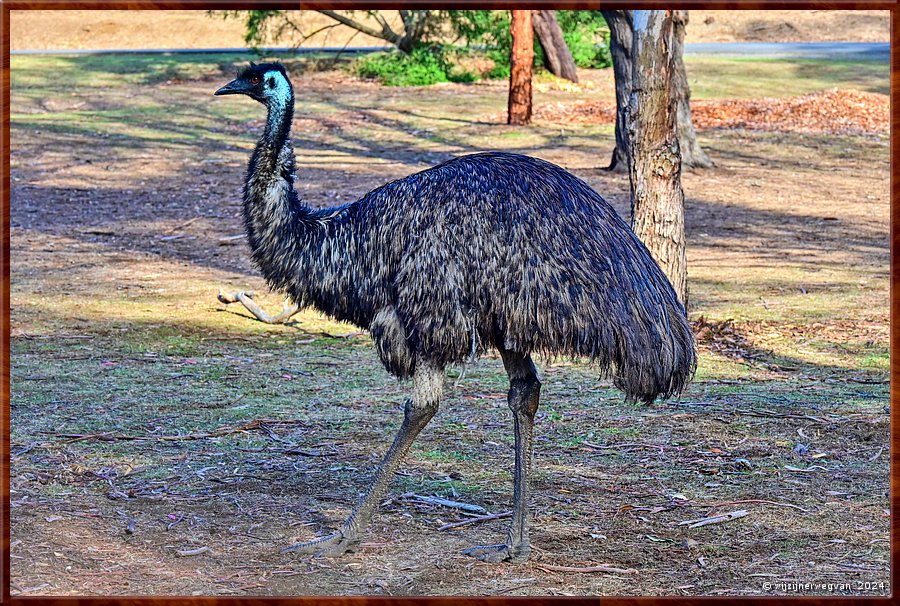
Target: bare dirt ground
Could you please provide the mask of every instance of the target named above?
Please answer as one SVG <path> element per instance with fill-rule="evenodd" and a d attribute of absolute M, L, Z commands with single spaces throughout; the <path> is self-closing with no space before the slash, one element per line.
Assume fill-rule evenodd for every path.
<path fill-rule="evenodd" d="M 232 48 L 246 46 L 243 38 L 244 28 L 241 20 L 206 16 L 206 11 L 71 11 L 13 11 L 11 22 L 11 49 L 140 48 Z M 889 40 L 889 11 L 706 11 L 691 11 L 688 42 L 732 42 L 755 41 L 777 42 L 852 41 L 868 42 Z M 384 42 L 342 26 L 310 38 L 310 46 L 341 46 L 351 40 L 353 45 L 383 45 Z M 301 19 L 311 33 L 330 21 L 326 17 L 308 11 Z"/>
<path fill-rule="evenodd" d="M 471 367 L 456 388 L 453 368 L 442 409 L 410 453 L 358 552 L 330 560 L 279 554 L 279 548 L 332 528 L 347 514 L 398 426 L 407 387 L 386 377 L 366 336 L 307 312 L 290 326 L 266 326 L 214 301 L 218 287 L 254 289 L 269 309 L 280 305 L 254 272 L 240 237 L 239 195 L 243 170 L 263 117 L 258 104 L 209 94 L 234 71 L 234 60 L 205 58 L 189 65 L 153 58 L 15 58 L 12 71 L 12 433 L 11 440 L 12 590 L 15 595 L 282 595 L 288 594 L 663 595 L 795 594 L 786 583 L 821 582 L 812 594 L 887 594 L 889 569 L 888 452 L 888 266 L 889 160 L 887 136 L 717 129 L 700 132 L 717 168 L 685 174 L 692 318 L 702 353 L 697 378 L 680 398 L 647 406 L 625 405 L 611 385 L 577 362 L 541 362 L 545 386 L 538 421 L 534 482 L 533 559 L 524 565 L 478 563 L 459 553 L 467 546 L 501 539 L 504 519 L 440 530 L 445 524 L 469 519 L 465 512 L 424 502 L 411 495 L 437 495 L 500 513 L 509 509 L 512 436 L 501 365 L 489 356 Z M 614 144 L 610 126 L 541 121 L 526 129 L 484 120 L 505 105 L 504 82 L 389 90 L 336 72 L 308 73 L 295 64 L 298 111 L 294 126 L 302 196 L 315 207 L 346 202 L 385 182 L 459 154 L 484 149 L 519 151 L 559 163 L 590 183 L 627 216 L 628 177 L 602 170 Z M 581 94 L 547 85 L 538 88 L 538 104 L 558 103 Z M 546 567 L 608 565 L 635 573 L 571 573 Z M 743 511 L 733 520 L 693 528 L 684 521 Z M 583 94 L 613 98 L 610 86 Z M 788 73 L 778 90 L 796 85 Z M 728 73 L 724 64 L 702 73 Z"/>

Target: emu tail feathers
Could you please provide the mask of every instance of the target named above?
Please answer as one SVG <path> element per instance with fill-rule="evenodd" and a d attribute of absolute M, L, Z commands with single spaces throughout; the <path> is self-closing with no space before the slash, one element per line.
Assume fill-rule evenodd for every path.
<path fill-rule="evenodd" d="M 630 402 L 641 401 L 648 404 L 659 398 L 665 399 L 680 393 L 696 371 L 697 359 L 693 335 L 683 307 L 676 299 L 664 302 L 663 316 L 651 319 L 646 318 L 638 339 L 625 342 L 620 350 L 615 370 L 614 385 L 626 393 L 626 400 Z"/>

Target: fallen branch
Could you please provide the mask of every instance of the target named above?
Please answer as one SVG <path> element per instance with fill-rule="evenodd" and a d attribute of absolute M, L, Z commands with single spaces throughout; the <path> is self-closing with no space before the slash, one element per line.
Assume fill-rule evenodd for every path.
<path fill-rule="evenodd" d="M 613 450 L 626 449 L 630 450 L 639 449 L 657 449 L 661 452 L 666 449 L 683 450 L 683 447 L 664 444 L 638 443 L 630 443 L 612 444 L 607 446 L 594 444 L 583 440 L 580 444 L 594 450 Z"/>
<path fill-rule="evenodd" d="M 740 518 L 748 515 L 750 513 L 744 509 L 724 514 L 699 519 L 683 521 L 678 523 L 679 526 L 688 525 L 689 528 L 696 528 L 712 524 L 725 522 Z"/>
<path fill-rule="evenodd" d="M 65 438 L 70 442 L 89 440 L 114 441 L 152 440 L 159 441 L 177 441 L 205 439 L 254 430 L 263 430 L 266 425 L 282 424 L 282 425 L 302 424 L 306 421 L 296 420 L 282 420 L 258 419 L 240 426 L 216 429 L 210 432 L 191 434 L 164 436 L 147 436 L 117 435 L 109 433 L 79 434 L 44 432 L 39 433 L 59 438 Z"/>
<path fill-rule="evenodd" d="M 712 504 L 708 504 L 694 503 L 696 506 L 709 507 L 713 509 L 729 505 L 752 503 L 760 503 L 792 508 L 796 509 L 804 513 L 809 513 L 809 511 L 801 507 L 792 504 L 759 499 L 750 499 L 746 500 L 742 500 Z"/>
<path fill-rule="evenodd" d="M 229 304 L 239 302 L 260 321 L 269 324 L 284 324 L 294 315 L 299 312 L 299 307 L 287 297 L 284 300 L 282 312 L 275 316 L 271 316 L 264 311 L 253 299 L 253 292 L 248 292 L 240 291 L 233 293 L 228 293 L 220 289 L 216 299 L 225 304 Z"/>
<path fill-rule="evenodd" d="M 585 573 L 603 572 L 606 573 L 631 574 L 636 574 L 638 571 L 632 568 L 625 569 L 603 565 L 584 567 L 576 567 L 562 566 L 547 564 L 537 564 L 536 567 L 549 572 L 562 572 Z"/>
<path fill-rule="evenodd" d="M 483 507 L 477 505 L 455 501 L 439 497 L 419 495 L 414 493 L 405 493 L 399 498 L 409 501 L 426 503 L 440 506 L 455 509 L 476 513 L 487 513 Z"/>
<path fill-rule="evenodd" d="M 437 531 L 443 531 L 464 526 L 475 523 L 510 517 L 512 515 L 512 511 L 502 512 L 503 513 L 490 514 L 473 518 L 458 522 L 445 524 L 439 527 Z"/>
<path fill-rule="evenodd" d="M 187 557 L 200 555 L 210 551 L 210 549 L 207 545 L 196 549 L 180 550 L 176 551 L 176 555 L 180 557 Z"/>

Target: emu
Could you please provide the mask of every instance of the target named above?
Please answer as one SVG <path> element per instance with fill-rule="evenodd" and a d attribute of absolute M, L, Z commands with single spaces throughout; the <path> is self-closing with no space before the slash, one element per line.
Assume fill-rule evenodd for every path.
<path fill-rule="evenodd" d="M 367 493 L 335 533 L 283 550 L 335 557 L 355 547 L 404 455 L 439 408 L 446 366 L 462 363 L 489 349 L 497 349 L 510 379 L 508 402 L 514 420 L 514 509 L 505 543 L 467 548 L 464 552 L 483 561 L 525 561 L 530 554 L 528 506 L 533 427 L 541 386 L 532 353 L 590 359 L 632 401 L 648 402 L 679 393 L 694 373 L 697 355 L 684 308 L 649 252 L 610 205 L 582 180 L 546 161 L 509 153 L 478 153 L 458 158 L 376 188 L 355 202 L 323 210 L 306 207 L 294 189 L 295 155 L 289 138 L 294 108 L 293 87 L 281 63 L 250 64 L 237 78 L 216 91 L 215 95 L 244 94 L 268 107 L 264 131 L 250 159 L 243 190 L 243 217 L 253 261 L 273 290 L 284 292 L 301 308 L 311 307 L 368 330 L 385 369 L 400 379 L 412 379 L 412 393 L 405 403 L 403 422 Z"/>

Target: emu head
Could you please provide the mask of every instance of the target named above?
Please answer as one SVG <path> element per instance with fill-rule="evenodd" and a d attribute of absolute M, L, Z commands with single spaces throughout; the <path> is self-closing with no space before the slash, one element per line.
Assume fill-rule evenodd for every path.
<path fill-rule="evenodd" d="M 249 67 L 244 70 L 238 77 L 216 91 L 214 95 L 244 94 L 266 105 L 275 103 L 282 106 L 286 105 L 293 98 L 293 90 L 284 67 L 281 63 L 263 63 L 258 65 L 252 62 Z"/>

